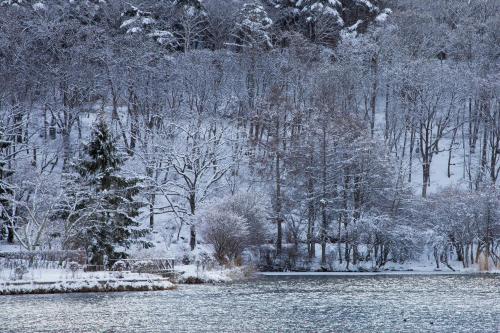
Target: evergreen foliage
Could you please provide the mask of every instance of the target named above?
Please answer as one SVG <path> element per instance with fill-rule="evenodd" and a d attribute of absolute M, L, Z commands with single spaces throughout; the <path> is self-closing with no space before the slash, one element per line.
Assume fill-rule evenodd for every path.
<path fill-rule="evenodd" d="M 103 264 L 105 256 L 110 260 L 124 259 L 127 255 L 125 251 L 133 243 L 138 242 L 147 247 L 151 246 L 148 242 L 139 239 L 147 234 L 148 230 L 141 227 L 138 219 L 139 209 L 145 205 L 137 199 L 141 187 L 139 179 L 126 177 L 121 174 L 121 167 L 124 163 L 124 159 L 117 150 L 116 143 L 103 117 L 99 117 L 91 135 L 91 140 L 84 148 L 86 156 L 74 166 L 76 172 L 67 176 L 76 176 L 75 181 L 70 181 L 68 192 L 71 201 L 75 203 L 76 214 L 72 214 L 66 211 L 66 218 L 78 219 L 84 216 L 86 227 L 71 240 L 74 245 L 83 245 L 91 255 L 91 262 L 95 264 Z"/>

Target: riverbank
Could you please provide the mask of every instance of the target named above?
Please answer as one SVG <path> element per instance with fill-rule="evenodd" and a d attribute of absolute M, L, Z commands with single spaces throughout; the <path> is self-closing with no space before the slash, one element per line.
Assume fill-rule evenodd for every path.
<path fill-rule="evenodd" d="M 129 291 L 138 291 L 169 290 L 175 288 L 175 284 L 168 280 L 160 276 L 151 274 L 126 272 L 84 272 L 80 270 L 74 273 L 64 269 L 33 269 L 19 278 L 14 279 L 11 271 L 5 269 L 0 271 L 0 295 L 25 294 L 69 293 L 80 292 L 106 292 Z"/>
<path fill-rule="evenodd" d="M 250 279 L 253 277 L 266 276 L 320 276 L 345 277 L 354 276 L 415 275 L 465 275 L 488 274 L 500 275 L 500 269 L 495 269 L 488 271 L 480 271 L 476 265 L 466 268 L 460 267 L 461 262 L 454 262 L 450 265 L 454 270 L 447 267 L 438 269 L 431 263 L 414 262 L 410 262 L 406 264 L 398 264 L 390 263 L 386 266 L 378 270 L 374 270 L 366 266 L 353 267 L 350 271 L 342 270 L 339 265 L 338 270 L 328 271 L 258 271 L 248 266 L 237 267 L 204 271 L 197 271 L 195 266 L 191 265 L 182 265 L 178 267 L 181 272 L 176 282 L 180 284 L 226 283 Z"/>
<path fill-rule="evenodd" d="M 387 262 L 383 267 L 376 267 L 370 262 L 361 262 L 356 265 L 351 265 L 347 268 L 345 264 L 334 262 L 326 266 L 321 266 L 317 257 L 313 262 L 306 266 L 300 266 L 294 269 L 286 268 L 282 270 L 278 269 L 274 270 L 273 269 L 263 272 L 265 274 L 279 274 L 298 275 L 302 274 L 317 275 L 372 275 L 395 274 L 411 274 L 415 275 L 420 274 L 426 275 L 433 274 L 439 274 L 443 275 L 454 274 L 478 274 L 485 273 L 500 274 L 500 266 L 496 267 L 493 263 L 490 263 L 488 271 L 484 269 L 484 265 L 480 264 L 473 264 L 468 267 L 464 267 L 462 262 L 454 260 L 450 260 L 447 265 L 441 263 L 439 268 L 437 268 L 435 262 L 431 260 L 409 261 L 402 263 Z"/>
<path fill-rule="evenodd" d="M 194 265 L 178 265 L 175 274 L 168 278 L 164 278 L 159 275 L 143 273 L 101 271 L 97 272 L 84 272 L 80 270 L 74 273 L 66 269 L 32 269 L 20 279 L 14 279 L 14 271 L 5 269 L 0 270 L 0 295 L 33 294 L 67 293 L 86 292 L 110 292 L 133 291 L 147 291 L 170 290 L 175 289 L 177 284 L 214 284 L 231 282 L 245 279 L 252 275 L 253 271 L 246 267 L 221 268 L 204 270 Z"/>
<path fill-rule="evenodd" d="M 321 272 L 295 272 L 292 271 L 288 272 L 258 272 L 257 275 L 262 276 L 279 276 L 283 277 L 288 276 L 323 276 L 327 277 L 330 276 L 334 277 L 336 276 L 340 277 L 359 276 L 400 276 L 402 275 L 415 276 L 422 275 L 420 276 L 433 275 L 500 275 L 500 271 L 491 271 L 487 272 L 473 271 L 408 271 L 389 271 L 367 272 Z"/>
<path fill-rule="evenodd" d="M 367 272 L 295 272 L 291 271 L 287 272 L 245 272 L 241 268 L 228 270 L 206 272 L 199 274 L 187 273 L 180 276 L 175 284 L 167 279 L 152 275 L 141 276 L 121 278 L 105 278 L 101 277 L 85 279 L 49 280 L 37 280 L 0 281 L 0 295 L 41 294 L 98 292 L 153 291 L 172 290 L 177 288 L 177 284 L 218 284 L 245 280 L 251 277 L 315 277 L 342 277 L 405 276 L 446 275 L 500 275 L 500 271 L 483 272 L 475 271 L 389 271 Z"/>
<path fill-rule="evenodd" d="M 431 262 L 409 262 L 405 264 L 390 263 L 383 268 L 376 271 L 367 267 L 354 267 L 349 271 L 339 269 L 332 271 L 289 271 L 259 272 L 250 266 L 233 267 L 229 268 L 222 266 L 210 269 L 203 269 L 199 266 L 193 265 L 176 265 L 176 272 L 168 279 L 155 274 L 124 272 L 84 272 L 80 270 L 74 273 L 66 269 L 35 269 L 24 275 L 22 279 L 13 280 L 12 271 L 6 270 L 0 271 L 0 295 L 93 292 L 148 291 L 168 290 L 175 289 L 177 284 L 213 284 L 226 283 L 250 279 L 257 277 L 315 276 L 334 277 L 404 275 L 463 275 L 486 274 L 500 274 L 498 269 L 487 272 L 481 272 L 478 267 L 473 266 L 468 268 L 461 267 L 459 262 L 451 263 L 452 270 L 447 267 L 437 270 Z"/>
<path fill-rule="evenodd" d="M 252 267 L 245 266 L 228 268 L 223 268 L 207 270 L 203 270 L 193 265 L 177 265 L 176 270 L 180 273 L 175 282 L 182 284 L 193 284 L 216 283 L 224 283 L 247 279 L 253 275 L 254 275 L 255 271 Z"/>
<path fill-rule="evenodd" d="M 147 291 L 170 290 L 175 289 L 175 285 L 166 279 L 160 278 L 149 279 L 143 278 L 141 279 L 110 279 L 104 280 L 100 279 L 86 280 L 73 280 L 51 281 L 4 281 L 0 282 L 0 295 L 35 294 L 69 293 L 78 292 L 111 292 L 134 291 Z"/>

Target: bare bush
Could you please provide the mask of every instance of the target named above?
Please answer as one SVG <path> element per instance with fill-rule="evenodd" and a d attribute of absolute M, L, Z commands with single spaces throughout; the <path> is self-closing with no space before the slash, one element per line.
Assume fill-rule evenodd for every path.
<path fill-rule="evenodd" d="M 125 270 L 126 269 L 126 265 L 124 261 L 120 260 L 118 260 L 113 264 L 112 269 L 114 271 L 118 271 L 120 272 Z"/>
<path fill-rule="evenodd" d="M 257 195 L 256 193 L 246 192 L 224 197 L 216 207 L 221 211 L 231 211 L 236 215 L 242 217 L 246 222 L 248 230 L 248 235 L 246 241 L 246 245 L 258 245 L 265 244 L 269 234 L 268 230 L 265 225 L 266 221 L 266 208 L 262 198 L 262 194 Z"/>
<path fill-rule="evenodd" d="M 72 261 L 70 262 L 69 262 L 67 266 L 70 270 L 72 273 L 72 278 L 74 278 L 76 273 L 80 268 L 80 265 L 76 262 Z"/>
<path fill-rule="evenodd" d="M 28 271 L 27 267 L 23 264 L 22 264 L 18 266 L 14 269 L 15 280 L 22 280 L 24 275 L 24 274 L 28 273 Z"/>
<path fill-rule="evenodd" d="M 203 227 L 202 230 L 203 236 L 206 241 L 214 246 L 215 256 L 220 263 L 227 263 L 227 261 L 234 261 L 242 252 L 246 244 L 248 233 L 248 227 L 246 221 L 241 217 L 231 212 L 225 212 L 214 209 L 206 212 L 201 218 Z"/>

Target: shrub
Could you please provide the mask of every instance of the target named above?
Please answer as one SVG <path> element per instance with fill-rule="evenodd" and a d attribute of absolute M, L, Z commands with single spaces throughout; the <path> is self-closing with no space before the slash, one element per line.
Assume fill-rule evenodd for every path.
<path fill-rule="evenodd" d="M 24 274 L 28 273 L 28 271 L 27 267 L 23 264 L 16 266 L 14 270 L 15 279 L 20 280 L 22 280 L 24 275 Z"/>
<path fill-rule="evenodd" d="M 199 260 L 202 268 L 202 270 L 212 270 L 214 267 L 216 263 L 216 262 L 213 257 L 209 254 L 205 252 L 201 252 L 199 256 Z"/>
<path fill-rule="evenodd" d="M 262 195 L 258 195 L 255 193 L 238 193 L 234 195 L 224 197 L 221 201 L 217 203 L 215 207 L 218 211 L 225 212 L 229 211 L 244 219 L 246 223 L 246 227 L 248 231 L 245 242 L 248 246 L 264 244 L 268 238 L 267 222 L 266 217 L 266 209 Z"/>
<path fill-rule="evenodd" d="M 76 272 L 79 270 L 80 266 L 77 262 L 73 261 L 72 261 L 68 263 L 67 266 L 72 273 L 72 277 L 74 278 Z"/>
<path fill-rule="evenodd" d="M 124 261 L 120 260 L 118 260 L 113 264 L 112 269 L 114 271 L 116 271 L 120 272 L 125 270 L 126 269 L 126 265 Z"/>
<path fill-rule="evenodd" d="M 191 264 L 193 260 L 192 259 L 188 254 L 187 254 L 183 255 L 183 256 L 181 260 L 182 264 L 187 265 Z"/>
<path fill-rule="evenodd" d="M 246 241 L 248 234 L 248 230 L 246 222 L 243 218 L 231 212 L 224 212 L 214 209 L 206 212 L 202 217 L 203 222 L 202 229 L 202 233 L 206 241 L 214 246 L 215 256 L 220 263 L 224 263 L 228 260 L 233 261 L 241 254 L 246 245 Z"/>

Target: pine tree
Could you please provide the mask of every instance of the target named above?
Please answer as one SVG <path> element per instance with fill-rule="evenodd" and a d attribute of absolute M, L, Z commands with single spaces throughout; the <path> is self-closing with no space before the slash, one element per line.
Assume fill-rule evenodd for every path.
<path fill-rule="evenodd" d="M 74 206 L 77 211 L 71 214 L 67 211 L 66 218 L 78 219 L 82 220 L 81 231 L 72 240 L 73 244 L 82 244 L 92 256 L 90 261 L 94 264 L 103 264 L 105 255 L 111 261 L 127 257 L 125 250 L 129 248 L 132 243 L 139 243 L 148 248 L 150 243 L 138 240 L 147 233 L 148 228 L 142 228 L 137 220 L 140 208 L 145 205 L 136 199 L 140 189 L 139 179 L 125 177 L 120 173 L 124 160 L 118 152 L 115 140 L 112 136 L 106 123 L 104 117 L 100 117 L 92 131 L 90 143 L 84 147 L 84 151 L 87 156 L 74 167 L 77 172 L 76 180 L 69 186 L 68 193 L 72 200 L 78 203 Z M 85 219 L 80 219 L 83 213 Z"/>
<path fill-rule="evenodd" d="M 270 32 L 273 22 L 269 17 L 265 9 L 259 1 L 249 2 L 244 4 L 238 15 L 234 34 L 236 43 L 239 51 L 243 48 L 258 49 L 270 49 L 273 47 Z"/>

